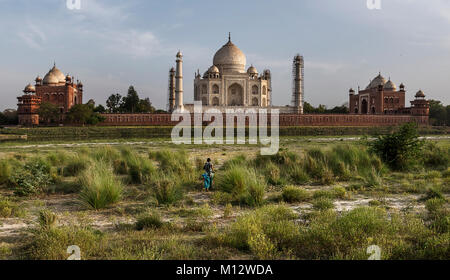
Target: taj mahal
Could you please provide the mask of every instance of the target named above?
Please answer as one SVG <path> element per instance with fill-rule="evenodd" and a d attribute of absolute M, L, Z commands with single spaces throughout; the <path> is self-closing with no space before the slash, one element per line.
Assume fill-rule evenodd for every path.
<path fill-rule="evenodd" d="M 267 69 L 263 70 L 260 75 L 256 67 L 252 65 L 246 69 L 247 63 L 246 56 L 231 40 L 231 35 L 229 35 L 228 42 L 224 45 L 215 53 L 212 66 L 201 75 L 199 69 L 195 75 L 194 84 L 194 101 L 200 102 L 205 109 L 211 108 L 224 109 L 231 107 L 234 108 L 275 108 L 272 104 L 271 72 Z M 183 101 L 183 80 L 182 69 L 183 55 L 179 51 L 176 56 L 176 68 L 172 68 L 169 73 L 169 83 L 168 106 L 169 111 L 182 108 L 193 113 L 193 104 L 185 104 Z M 303 78 L 298 70 L 298 91 L 293 95 L 297 95 L 297 102 L 292 106 L 277 107 L 283 112 L 301 112 L 303 107 L 302 98 L 302 86 Z M 302 63 L 299 56 L 299 64 Z"/>

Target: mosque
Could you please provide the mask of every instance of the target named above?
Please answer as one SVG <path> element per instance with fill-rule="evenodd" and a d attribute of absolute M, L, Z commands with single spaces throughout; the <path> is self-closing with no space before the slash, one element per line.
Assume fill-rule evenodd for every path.
<path fill-rule="evenodd" d="M 24 95 L 18 97 L 18 109 L 19 125 L 39 125 L 39 118 L 38 111 L 41 104 L 47 102 L 56 105 L 62 115 L 68 112 L 72 106 L 83 103 L 83 85 L 81 81 L 75 82 L 75 77 L 68 75 L 64 75 L 62 71 L 57 68 L 55 63 L 53 67 L 49 71 L 42 79 L 39 75 L 35 80 L 35 85 L 28 84 L 23 91 Z"/>

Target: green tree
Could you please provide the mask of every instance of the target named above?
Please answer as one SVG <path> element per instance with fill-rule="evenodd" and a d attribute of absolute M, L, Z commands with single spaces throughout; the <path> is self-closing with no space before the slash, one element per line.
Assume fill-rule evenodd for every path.
<path fill-rule="evenodd" d="M 57 106 L 53 104 L 48 102 L 43 102 L 40 106 L 38 110 L 38 113 L 41 119 L 47 124 L 52 123 L 59 121 L 60 117 L 60 110 Z"/>
<path fill-rule="evenodd" d="M 106 113 L 106 108 L 102 105 L 101 104 L 99 105 L 94 108 L 94 112 L 101 113 Z"/>
<path fill-rule="evenodd" d="M 8 120 L 6 116 L 1 112 L 0 113 L 0 125 L 4 125 L 8 124 Z"/>
<path fill-rule="evenodd" d="M 447 116 L 447 120 L 446 122 L 447 126 L 450 126 L 450 105 L 448 105 L 446 106 Z"/>
<path fill-rule="evenodd" d="M 92 105 L 88 104 L 77 104 L 72 107 L 69 111 L 66 116 L 66 121 L 67 123 L 76 124 L 86 125 L 87 124 L 94 125 L 106 119 L 98 113 L 94 112 L 94 108 Z"/>
<path fill-rule="evenodd" d="M 375 140 L 369 143 L 370 150 L 380 156 L 383 161 L 395 170 L 404 170 L 409 168 L 418 158 L 424 144 L 424 141 L 420 140 L 419 137 L 416 123 L 409 123 L 402 126 L 395 132 L 391 134 L 380 136 Z"/>
<path fill-rule="evenodd" d="M 13 125 L 17 125 L 18 123 L 18 117 L 17 110 L 13 109 L 7 109 L 3 111 L 4 118 L 5 116 L 6 118 L 6 124 Z"/>
<path fill-rule="evenodd" d="M 441 102 L 441 101 L 434 100 L 430 100 L 430 120 L 432 125 L 438 126 L 442 126 L 447 124 L 447 110 Z"/>
<path fill-rule="evenodd" d="M 140 99 L 138 94 L 133 86 L 130 86 L 128 90 L 128 92 L 127 96 L 123 97 L 122 102 L 122 111 L 125 112 L 130 113 L 134 113 L 136 112 L 139 105 Z"/>
<path fill-rule="evenodd" d="M 153 107 L 151 102 L 149 98 L 144 98 L 146 99 L 141 99 L 138 104 L 137 108 L 137 112 L 142 113 L 153 113 L 155 112 L 155 108 Z"/>
<path fill-rule="evenodd" d="M 122 100 L 122 96 L 118 93 L 114 94 L 113 94 L 107 99 L 106 104 L 109 113 L 116 113 L 120 112 L 121 104 Z"/>

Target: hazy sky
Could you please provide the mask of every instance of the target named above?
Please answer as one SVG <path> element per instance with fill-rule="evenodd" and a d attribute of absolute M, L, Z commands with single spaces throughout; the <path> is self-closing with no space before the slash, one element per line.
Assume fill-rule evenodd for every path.
<path fill-rule="evenodd" d="M 275 0 L 244 1 L 162 0 L 81 0 L 81 10 L 68 10 L 65 0 L 0 0 L 0 110 L 16 107 L 16 98 L 27 84 L 33 81 L 37 75 L 44 76 L 55 62 L 60 70 L 82 80 L 85 87 L 84 102 L 93 99 L 102 104 L 110 94 L 118 92 L 125 95 L 129 85 L 134 85 L 141 97 L 149 97 L 158 108 L 166 108 L 168 71 L 175 63 L 175 54 L 180 49 L 184 55 L 184 73 L 185 103 L 192 102 L 194 73 L 199 68 L 202 73 L 211 65 L 214 54 L 227 40 L 228 32 L 232 32 L 232 40 L 247 56 L 247 67 L 253 64 L 260 72 L 265 68 L 271 69 L 273 78 L 273 99 L 275 105 L 287 105 L 291 98 L 291 66 L 293 57 L 297 52 L 305 56 L 305 100 L 315 105 L 324 104 L 330 107 L 348 102 L 348 88 L 364 87 L 381 71 L 386 78 L 390 77 L 398 85 L 402 82 L 406 85 L 408 103 L 419 89 L 424 90 L 428 98 L 450 103 L 450 0 L 381 0 L 382 10 L 368 10 L 365 0 Z"/>

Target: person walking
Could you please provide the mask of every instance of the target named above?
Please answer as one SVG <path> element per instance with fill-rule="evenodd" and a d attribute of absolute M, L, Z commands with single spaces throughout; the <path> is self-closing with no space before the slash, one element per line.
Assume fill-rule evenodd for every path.
<path fill-rule="evenodd" d="M 207 189 L 207 191 L 211 188 L 213 184 L 214 172 L 214 168 L 210 158 L 208 158 L 207 161 L 204 166 L 204 169 L 208 178 L 209 186 Z M 206 186 L 206 183 L 205 184 Z"/>

